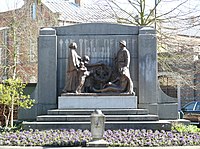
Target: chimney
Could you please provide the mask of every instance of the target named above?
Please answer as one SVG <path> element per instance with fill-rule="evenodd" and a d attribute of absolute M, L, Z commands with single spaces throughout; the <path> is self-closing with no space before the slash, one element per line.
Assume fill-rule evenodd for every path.
<path fill-rule="evenodd" d="M 39 1 L 37 0 L 24 0 L 24 4 L 28 4 Z"/>
<path fill-rule="evenodd" d="M 75 3 L 79 6 L 81 6 L 81 0 L 75 0 Z"/>

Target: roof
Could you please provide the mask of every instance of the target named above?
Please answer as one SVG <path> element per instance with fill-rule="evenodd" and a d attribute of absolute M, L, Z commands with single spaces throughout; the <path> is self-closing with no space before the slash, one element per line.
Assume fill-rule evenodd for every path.
<path fill-rule="evenodd" d="M 179 33 L 179 35 L 187 36 L 192 37 L 200 38 L 200 27 L 198 26 L 193 26 L 195 27 L 191 27 L 187 29 L 186 29 Z"/>
<path fill-rule="evenodd" d="M 0 10 L 0 14 L 1 12 L 5 12 L 15 10 L 20 8 L 24 5 L 24 1 L 22 0 L 13 0 L 15 1 L 11 0 L 2 0 L 4 1 L 1 0 Z"/>
<path fill-rule="evenodd" d="M 9 27 L 0 27 L 0 31 L 4 30 L 9 29 Z"/>
<path fill-rule="evenodd" d="M 80 6 L 73 2 L 68 1 L 64 0 L 45 0 L 47 1 L 42 1 L 43 4 L 48 7 L 51 11 L 55 13 L 59 13 L 59 20 L 69 22 L 83 23 L 100 22 L 106 22 L 115 23 L 117 22 L 117 18 L 114 11 L 107 5 L 99 5 L 91 4 L 93 5 L 87 4 L 85 4 Z M 121 17 L 125 17 L 123 16 L 127 15 L 122 12 L 118 13 L 118 18 L 120 13 Z"/>
<path fill-rule="evenodd" d="M 198 21 L 194 22 L 191 22 L 190 19 L 182 20 L 176 19 L 178 20 L 174 19 L 171 21 L 170 21 L 162 23 L 162 31 L 169 33 L 177 34 L 177 35 L 189 37 L 200 38 L 200 27 Z"/>

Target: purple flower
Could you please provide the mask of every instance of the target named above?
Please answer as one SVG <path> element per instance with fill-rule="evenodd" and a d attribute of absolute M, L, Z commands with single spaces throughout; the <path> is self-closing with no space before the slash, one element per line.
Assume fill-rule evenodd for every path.
<path fill-rule="evenodd" d="M 109 146 L 128 146 L 132 147 L 137 146 L 162 146 L 183 145 L 200 145 L 200 133 L 180 133 L 172 131 L 155 131 L 143 129 L 142 130 L 126 129 L 123 130 L 106 130 L 103 137 L 109 144 Z M 4 132 L 0 133 L 0 145 L 8 145 L 29 146 L 86 146 L 86 143 L 92 139 L 91 132 L 88 130 L 79 130 L 81 129 L 76 130 L 72 129 L 68 130 L 64 129 L 58 130 L 45 130 L 41 131 L 37 130 L 24 131 L 8 132 Z"/>

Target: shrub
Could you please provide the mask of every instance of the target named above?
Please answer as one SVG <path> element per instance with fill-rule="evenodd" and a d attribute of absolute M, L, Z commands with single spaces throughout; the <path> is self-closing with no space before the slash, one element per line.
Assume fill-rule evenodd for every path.
<path fill-rule="evenodd" d="M 172 126 L 172 130 L 174 130 L 178 132 L 179 132 L 183 133 L 181 132 L 192 133 L 196 133 L 200 132 L 200 128 L 199 128 L 195 125 L 186 125 L 179 123 L 174 123 Z"/>
<path fill-rule="evenodd" d="M 31 99 L 30 96 L 31 95 L 25 95 L 24 93 L 24 89 L 26 86 L 26 84 L 22 82 L 22 80 L 18 78 L 14 79 L 10 79 L 4 80 L 2 84 L 0 84 L 0 104 L 3 104 L 3 115 L 5 119 L 6 123 L 6 127 L 8 127 L 10 121 L 10 126 L 13 127 L 13 119 L 14 107 L 29 109 L 34 105 L 35 101 L 36 100 Z M 7 112 L 6 110 L 7 108 Z"/>

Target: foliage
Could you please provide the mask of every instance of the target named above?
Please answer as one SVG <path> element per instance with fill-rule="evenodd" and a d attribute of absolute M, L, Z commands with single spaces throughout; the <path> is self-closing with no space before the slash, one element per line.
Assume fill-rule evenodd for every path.
<path fill-rule="evenodd" d="M 172 126 L 172 130 L 174 130 L 181 133 L 200 133 L 200 128 L 196 127 L 198 126 L 192 125 L 185 125 L 180 123 L 176 124 L 178 123 L 174 123 Z"/>
<path fill-rule="evenodd" d="M 105 131 L 104 136 L 104 140 L 108 142 L 110 146 L 123 146 L 130 147 L 153 146 L 169 146 L 196 145 L 200 145 L 200 133 L 192 133 L 184 132 L 180 133 L 176 131 L 166 131 L 162 130 L 160 131 L 156 130 L 156 131 L 141 129 L 143 130 L 125 129 L 123 130 L 109 130 Z M 68 130 L 64 129 L 58 130 L 44 130 L 40 131 L 36 129 L 37 130 L 25 130 L 9 131 L 11 132 L 5 131 L 0 133 L 0 145 L 3 146 L 41 146 L 86 146 L 86 144 L 92 140 L 92 136 L 90 130 L 76 130 L 72 129 Z"/>
<path fill-rule="evenodd" d="M 8 127 L 9 119 L 12 127 L 13 127 L 13 115 L 14 107 L 29 109 L 32 107 L 35 101 L 36 100 L 30 99 L 30 95 L 25 95 L 24 93 L 24 89 L 26 86 L 26 84 L 24 83 L 22 83 L 21 79 L 17 78 L 18 79 L 10 79 L 4 80 L 3 84 L 0 84 L 0 103 L 4 105 L 3 115 L 4 115 L 6 122 L 6 127 Z M 7 110 L 9 111 L 6 111 Z"/>
<path fill-rule="evenodd" d="M 0 84 L 1 96 L 0 94 L 1 103 L 5 105 L 11 105 L 12 101 L 12 97 L 14 100 L 14 105 L 18 106 L 22 108 L 28 108 L 28 109 L 32 107 L 34 102 L 34 101 L 30 99 L 30 95 L 24 95 L 24 93 L 23 91 L 26 86 L 26 84 L 22 82 L 19 78 L 15 79 L 9 79 L 5 80 L 3 84 Z"/>

